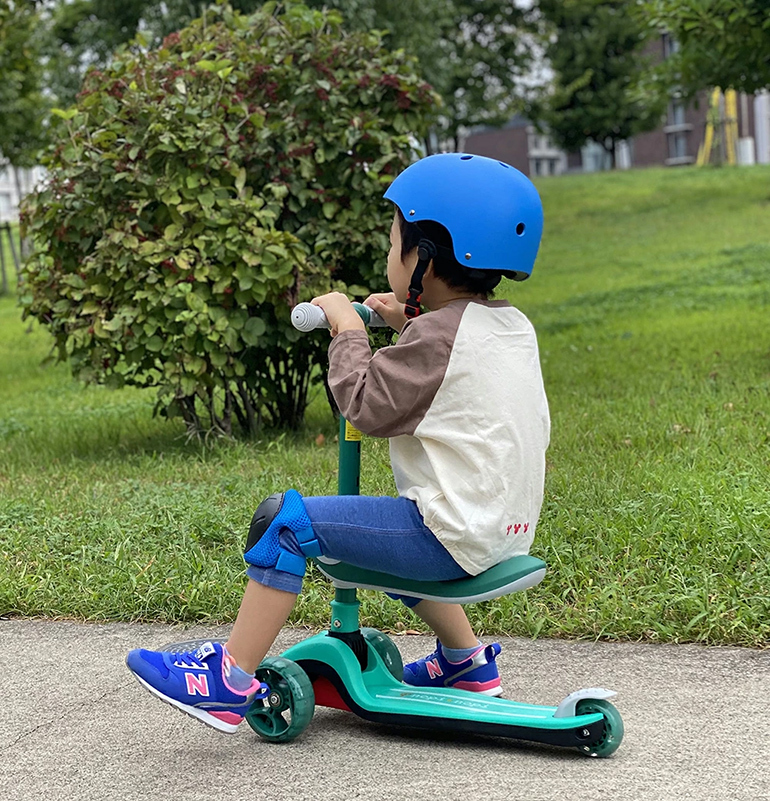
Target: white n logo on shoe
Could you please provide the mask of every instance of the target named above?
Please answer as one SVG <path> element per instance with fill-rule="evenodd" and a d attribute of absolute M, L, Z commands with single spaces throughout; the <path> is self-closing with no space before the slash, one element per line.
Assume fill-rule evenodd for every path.
<path fill-rule="evenodd" d="M 210 697 L 210 692 L 208 686 L 208 679 L 205 673 L 196 675 L 192 673 L 186 672 L 185 676 L 188 695 L 192 695 L 199 694 L 205 697 Z"/>
<path fill-rule="evenodd" d="M 432 680 L 438 677 L 443 676 L 443 672 L 441 668 L 439 663 L 438 658 L 426 661 L 426 666 L 429 678 Z"/>

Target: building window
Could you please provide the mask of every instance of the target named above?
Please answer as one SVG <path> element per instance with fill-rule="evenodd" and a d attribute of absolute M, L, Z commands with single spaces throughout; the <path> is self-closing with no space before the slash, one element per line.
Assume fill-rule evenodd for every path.
<path fill-rule="evenodd" d="M 682 159 L 688 157 L 688 151 L 687 132 L 677 132 L 675 133 L 667 134 L 669 157 L 671 159 Z"/>
<path fill-rule="evenodd" d="M 668 116 L 667 121 L 669 126 L 679 125 L 683 125 L 686 123 L 685 114 L 685 104 L 679 99 L 672 99 L 668 107 Z"/>
<path fill-rule="evenodd" d="M 662 34 L 663 52 L 664 58 L 668 58 L 678 52 L 680 48 L 679 42 L 669 34 Z"/>

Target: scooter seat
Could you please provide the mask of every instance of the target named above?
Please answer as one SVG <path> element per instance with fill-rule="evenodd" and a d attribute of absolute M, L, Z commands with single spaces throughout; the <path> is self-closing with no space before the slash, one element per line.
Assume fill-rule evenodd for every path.
<path fill-rule="evenodd" d="M 325 561 L 323 557 L 313 560 L 323 574 L 332 580 L 335 586 L 342 589 L 357 588 L 379 590 L 395 594 L 442 602 L 463 604 L 484 601 L 529 588 L 539 583 L 545 575 L 547 565 L 541 560 L 528 555 L 520 555 L 505 561 L 476 576 L 454 580 L 429 582 L 403 578 L 375 571 L 363 569 L 340 562 Z"/>

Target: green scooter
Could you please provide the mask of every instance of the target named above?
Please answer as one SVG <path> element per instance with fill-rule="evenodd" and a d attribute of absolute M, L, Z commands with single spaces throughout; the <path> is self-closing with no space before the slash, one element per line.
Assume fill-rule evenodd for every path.
<path fill-rule="evenodd" d="M 543 561 L 527 555 L 515 557 L 471 578 L 439 582 L 421 582 L 361 569 L 320 557 L 314 560 L 321 572 L 335 584 L 330 628 L 291 647 L 279 657 L 266 657 L 255 674 L 271 688 L 267 699 L 254 703 L 245 719 L 258 736 L 270 742 L 286 742 L 294 739 L 308 726 L 316 705 L 351 711 L 366 720 L 408 728 L 491 735 L 576 749 L 589 756 L 608 757 L 619 747 L 625 730 L 618 710 L 607 700 L 616 693 L 602 688 L 581 689 L 568 695 L 556 706 L 531 705 L 457 689 L 418 688 L 402 683 L 403 667 L 400 653 L 391 639 L 378 630 L 360 627 L 357 588 L 371 589 L 437 601 L 466 604 L 487 600 L 534 586 L 543 579 L 547 567 Z M 361 434 L 341 417 L 339 441 L 339 494 L 359 494 Z M 307 331 L 328 325 L 320 307 L 300 303 L 293 311 L 292 320 L 299 330 Z M 383 321 L 366 306 L 354 304 L 367 326 L 384 325 Z"/>

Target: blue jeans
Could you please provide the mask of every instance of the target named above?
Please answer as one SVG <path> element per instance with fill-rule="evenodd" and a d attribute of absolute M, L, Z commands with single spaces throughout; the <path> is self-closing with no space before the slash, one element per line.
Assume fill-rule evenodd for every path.
<path fill-rule="evenodd" d="M 468 573 L 461 568 L 435 536 L 424 524 L 415 502 L 405 498 L 341 495 L 302 498 L 323 556 L 359 567 L 411 579 L 430 581 L 448 580 L 467 577 Z M 261 584 L 297 594 L 301 591 L 302 578 L 282 571 L 250 565 L 247 571 L 249 577 Z M 279 535 L 282 548 L 302 557 L 302 552 L 294 534 L 287 528 Z M 414 606 L 420 599 L 398 597 L 409 606 Z"/>

